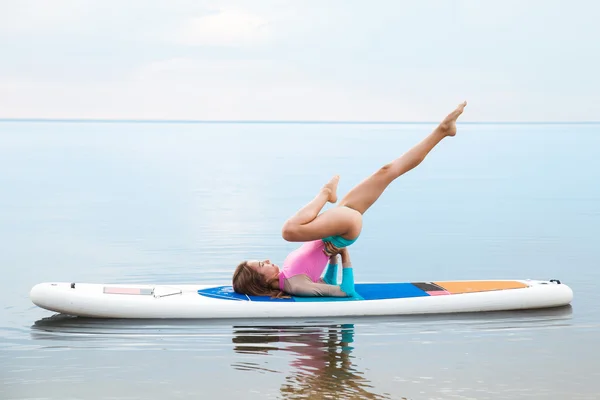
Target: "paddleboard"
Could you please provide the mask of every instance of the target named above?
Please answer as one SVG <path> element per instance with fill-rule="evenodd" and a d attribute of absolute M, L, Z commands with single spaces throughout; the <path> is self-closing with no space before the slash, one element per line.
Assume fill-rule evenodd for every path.
<path fill-rule="evenodd" d="M 105 318 L 158 318 L 179 319 L 328 317 L 390 315 L 404 315 L 517 310 L 556 307 L 570 304 L 573 298 L 573 291 L 569 286 L 557 280 L 455 280 L 457 281 L 356 283 L 355 289 L 359 296 L 351 298 L 323 297 L 297 297 L 277 299 L 266 296 L 248 296 L 235 293 L 230 285 L 208 284 L 201 285 L 187 284 L 116 284 L 49 282 L 37 284 L 30 290 L 30 299 L 36 305 L 47 310 L 74 316 Z"/>

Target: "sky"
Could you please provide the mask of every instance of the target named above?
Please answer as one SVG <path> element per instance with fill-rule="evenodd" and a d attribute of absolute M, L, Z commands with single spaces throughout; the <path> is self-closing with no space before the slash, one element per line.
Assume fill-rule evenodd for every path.
<path fill-rule="evenodd" d="M 301 0 L 204 1 L 200 0 L 0 0 L 0 118 L 77 118 L 197 120 L 422 121 L 437 121 L 463 100 L 469 101 L 463 121 L 600 121 L 600 3 L 590 0 L 421 0 L 417 1 L 385 0 Z"/>

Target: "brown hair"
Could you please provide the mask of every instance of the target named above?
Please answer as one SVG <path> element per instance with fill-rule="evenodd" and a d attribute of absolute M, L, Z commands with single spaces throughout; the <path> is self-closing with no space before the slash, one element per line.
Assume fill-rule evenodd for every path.
<path fill-rule="evenodd" d="M 233 288 L 236 293 L 244 294 L 254 296 L 269 296 L 279 298 L 285 298 L 289 296 L 279 289 L 275 289 L 271 286 L 273 282 L 277 281 L 278 277 L 273 278 L 269 280 L 265 279 L 264 276 L 248 265 L 246 261 L 242 261 L 236 268 L 233 275 L 232 284 Z"/>

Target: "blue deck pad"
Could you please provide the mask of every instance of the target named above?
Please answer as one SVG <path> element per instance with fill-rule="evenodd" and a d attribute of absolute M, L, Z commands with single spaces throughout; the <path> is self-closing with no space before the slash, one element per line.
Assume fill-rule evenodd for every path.
<path fill-rule="evenodd" d="M 219 299 L 227 300 L 248 301 L 265 301 L 288 302 L 292 302 L 295 300 L 292 298 L 273 298 L 270 296 L 250 296 L 236 293 L 231 286 L 219 286 L 221 287 L 216 287 L 198 290 L 198 294 L 208 297 Z"/>
<path fill-rule="evenodd" d="M 372 300 L 391 299 L 415 297 L 430 296 L 425 291 L 419 288 L 412 283 L 406 282 L 401 282 L 397 283 L 369 283 L 355 284 L 355 291 L 361 295 L 366 300 Z"/>
<path fill-rule="evenodd" d="M 350 301 L 365 300 L 361 296 L 347 297 L 320 296 L 293 296 L 294 300 L 297 302 L 339 302 Z"/>
<path fill-rule="evenodd" d="M 351 301 L 391 299 L 430 296 L 426 292 L 408 281 L 399 283 L 357 283 L 354 288 L 359 297 L 303 297 L 295 296 L 281 299 L 268 296 L 249 296 L 235 293 L 231 286 L 223 286 L 199 290 L 198 294 L 208 297 L 226 300 L 249 301 L 286 302 L 328 302 Z"/>

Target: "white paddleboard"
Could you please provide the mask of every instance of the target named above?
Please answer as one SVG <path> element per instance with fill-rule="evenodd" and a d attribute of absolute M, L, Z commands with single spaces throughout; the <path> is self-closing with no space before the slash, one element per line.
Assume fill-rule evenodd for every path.
<path fill-rule="evenodd" d="M 405 315 L 517 310 L 556 307 L 570 304 L 574 294 L 570 287 L 556 280 L 463 280 L 457 281 L 375 283 L 356 283 L 355 289 L 359 296 L 355 298 L 311 297 L 295 297 L 284 299 L 239 295 L 227 284 L 194 285 L 162 284 L 108 284 L 53 282 L 36 284 L 30 291 L 30 298 L 34 304 L 48 310 L 74 316 L 106 318 L 159 318 L 182 319 L 231 318 L 273 318 Z"/>

